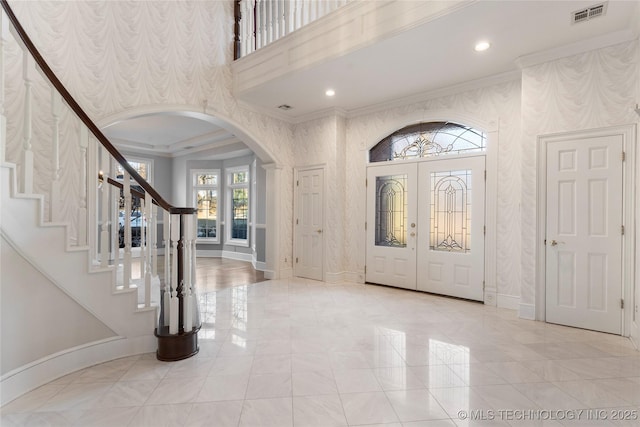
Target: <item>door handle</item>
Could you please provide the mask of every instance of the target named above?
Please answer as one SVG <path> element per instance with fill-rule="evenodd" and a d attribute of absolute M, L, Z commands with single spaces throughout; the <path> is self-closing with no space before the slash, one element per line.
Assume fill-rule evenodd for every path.
<path fill-rule="evenodd" d="M 410 235 L 411 237 L 415 237 L 416 233 L 415 232 L 411 232 Z"/>
<path fill-rule="evenodd" d="M 321 229 L 319 229 L 315 231 L 319 234 L 321 234 L 323 230 Z"/>
<path fill-rule="evenodd" d="M 564 242 L 559 242 L 555 240 L 552 240 L 551 242 L 551 246 L 557 246 L 559 244 L 564 244 Z"/>

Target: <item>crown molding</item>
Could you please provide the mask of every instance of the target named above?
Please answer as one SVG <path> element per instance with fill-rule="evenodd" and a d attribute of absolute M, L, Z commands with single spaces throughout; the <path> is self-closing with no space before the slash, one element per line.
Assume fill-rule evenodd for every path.
<path fill-rule="evenodd" d="M 521 69 L 579 54 L 638 39 L 638 34 L 634 31 L 630 29 L 626 29 L 610 33 L 597 37 L 557 47 L 544 51 L 520 57 L 515 60 L 515 64 Z"/>
<path fill-rule="evenodd" d="M 295 118 L 289 115 L 282 113 L 278 111 L 274 111 L 273 108 L 269 108 L 257 105 L 254 105 L 240 99 L 237 99 L 238 106 L 244 109 L 258 114 L 262 114 L 268 116 L 272 118 L 289 124 L 293 124 L 295 122 Z"/>
<path fill-rule="evenodd" d="M 517 70 L 503 73 L 454 85 L 434 90 L 422 92 L 411 96 L 400 98 L 392 99 L 371 105 L 366 107 L 349 110 L 346 117 L 349 119 L 382 111 L 405 106 L 460 93 L 492 86 L 499 84 L 513 81 L 517 81 L 521 79 L 521 72 Z"/>
<path fill-rule="evenodd" d="M 346 110 L 339 108 L 331 107 L 302 115 L 295 117 L 292 123 L 295 124 L 299 124 L 328 117 L 339 116 L 337 117 L 347 118 L 350 113 Z"/>

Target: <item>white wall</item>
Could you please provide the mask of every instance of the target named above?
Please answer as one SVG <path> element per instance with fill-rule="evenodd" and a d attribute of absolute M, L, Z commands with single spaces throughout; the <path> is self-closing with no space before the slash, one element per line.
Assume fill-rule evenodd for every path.
<path fill-rule="evenodd" d="M 328 281 L 336 281 L 347 278 L 345 274 L 344 254 L 345 222 L 346 217 L 345 206 L 345 191 L 346 185 L 344 177 L 346 160 L 345 151 L 345 119 L 338 116 L 330 116 L 305 123 L 294 127 L 294 151 L 297 167 L 303 167 L 321 165 L 325 170 L 325 225 L 323 234 L 325 241 L 325 276 Z"/>
<path fill-rule="evenodd" d="M 220 120 L 221 124 L 245 142 L 265 163 L 274 162 L 282 166 L 281 199 L 285 207 L 279 219 L 281 268 L 290 268 L 290 262 L 284 263 L 283 257 L 292 258 L 292 215 L 293 175 L 292 136 L 291 127 L 286 123 L 240 106 L 231 94 L 231 75 L 233 24 L 233 1 L 163 2 L 39 2 L 11 2 L 16 14 L 49 64 L 92 119 L 97 122 L 151 111 L 184 110 L 203 112 Z M 16 61 L 7 58 L 9 76 L 7 86 L 15 85 L 16 101 L 6 103 L 21 112 L 21 59 L 16 55 Z M 71 144 L 64 159 L 74 160 L 63 166 L 66 173 L 78 175 L 79 151 Z M 47 177 L 43 176 L 36 186 L 40 192 L 47 192 Z M 9 151 L 17 158 L 21 141 L 19 137 L 13 139 L 17 145 Z M 41 148 L 43 159 L 51 156 L 50 148 Z M 50 171 L 50 159 L 39 170 Z M 50 137 L 40 142 L 50 147 Z M 15 134 L 19 134 L 20 123 L 15 123 Z M 48 104 L 42 100 L 43 112 L 48 110 Z M 48 120 L 49 112 L 38 115 Z M 69 177 L 68 182 L 76 182 L 78 177 Z M 68 134 L 74 136 L 70 124 Z M 69 185 L 70 190 L 80 186 Z"/>
<path fill-rule="evenodd" d="M 638 42 L 629 42 L 526 68 L 521 79 L 343 119 L 333 116 L 294 126 L 252 111 L 238 104 L 231 92 L 232 2 L 15 2 L 14 8 L 46 58 L 93 118 L 99 119 L 112 115 L 165 106 L 170 110 L 176 106 L 206 112 L 223 120 L 266 162 L 274 160 L 282 166 L 282 215 L 280 219 L 280 268 L 289 268 L 292 257 L 293 167 L 326 162 L 328 182 L 327 219 L 335 228 L 328 236 L 327 272 L 356 280 L 363 280 L 365 236 L 363 227 L 365 208 L 363 185 L 367 150 L 386 135 L 411 123 L 443 116 L 443 112 L 486 123 L 498 131 L 498 221 L 497 286 L 499 294 L 521 298 L 523 305 L 535 302 L 535 204 L 536 138 L 541 134 L 639 122 L 633 108 L 638 101 Z"/>
<path fill-rule="evenodd" d="M 3 236 L 0 240 L 0 265 L 2 265 L 2 279 L 0 283 L 0 298 L 2 317 L 1 331 L 2 341 L 0 360 L 0 374 L 4 374 L 54 353 L 111 337 L 116 336 L 114 332 L 65 293 L 14 250 Z"/>
<path fill-rule="evenodd" d="M 522 120 L 523 126 L 522 149 L 522 251 L 521 255 L 522 285 L 521 302 L 526 305 L 535 305 L 536 264 L 536 203 L 537 139 L 540 135 L 638 123 L 638 115 L 633 111 L 640 98 L 638 91 L 639 66 L 638 40 L 615 45 L 526 68 L 522 73 Z"/>
<path fill-rule="evenodd" d="M 520 275 L 518 254 L 520 250 L 519 223 L 520 109 L 520 81 L 511 81 L 505 83 L 385 110 L 350 118 L 346 122 L 345 155 L 345 176 L 338 178 L 344 181 L 345 204 L 344 209 L 345 220 L 343 241 L 345 270 L 360 281 L 364 279 L 365 247 L 365 237 L 364 226 L 366 210 L 364 186 L 369 149 L 387 135 L 407 125 L 422 121 L 437 120 L 445 118 L 481 122 L 498 130 L 497 150 L 498 154 L 498 255 L 497 287 L 499 294 L 516 297 L 520 295 Z"/>

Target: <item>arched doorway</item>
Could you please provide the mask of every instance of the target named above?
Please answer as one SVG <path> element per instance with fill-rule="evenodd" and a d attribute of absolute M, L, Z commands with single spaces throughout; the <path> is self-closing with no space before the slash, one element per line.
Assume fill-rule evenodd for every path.
<path fill-rule="evenodd" d="M 367 230 L 366 281 L 370 282 L 483 301 L 485 278 L 485 160 L 486 136 L 481 130 L 451 122 L 439 121 L 415 124 L 399 130 L 384 138 L 369 151 L 369 163 L 367 173 Z"/>
<path fill-rule="evenodd" d="M 236 243 L 233 252 L 234 259 L 249 260 L 270 279 L 279 277 L 278 264 L 279 254 L 278 229 L 280 187 L 278 183 L 280 170 L 276 157 L 254 137 L 231 119 L 211 115 L 188 106 L 160 106 L 130 109 L 102 119 L 98 124 L 110 138 L 118 137 L 117 132 L 109 136 L 109 129 L 152 125 L 167 129 L 153 132 L 153 137 L 163 141 L 156 148 L 151 141 L 113 141 L 121 150 L 136 153 L 136 157 L 162 157 L 156 164 L 167 166 L 163 171 L 160 167 L 155 167 L 155 185 L 161 185 L 161 174 L 171 177 L 166 179 L 163 193 L 173 204 L 181 206 L 193 206 L 199 198 L 195 196 L 196 190 L 207 195 L 207 206 L 215 206 L 225 195 L 228 199 L 213 216 L 209 215 L 202 229 L 206 231 L 204 238 L 211 246 L 205 250 L 210 253 L 221 253 L 229 248 L 228 242 Z M 195 172 L 205 170 L 200 175 L 208 177 L 206 186 L 196 189 L 194 184 Z M 243 182 L 229 186 L 223 183 L 231 180 L 230 173 L 246 178 Z M 225 218 L 232 218 L 227 223 L 236 225 L 228 230 L 224 229 Z M 250 159 L 242 164 L 234 164 L 234 158 Z M 245 227 L 239 235 L 236 228 L 239 223 Z M 244 198 L 234 197 L 241 191 Z M 242 213 L 247 218 L 235 218 Z M 257 183 L 254 177 L 258 177 L 263 181 Z M 263 197 L 255 197 L 260 190 Z M 232 205 L 238 199 L 238 206 Z M 198 245 L 199 252 L 204 246 Z M 170 136 L 176 136 L 172 142 Z M 162 159 L 169 159 L 168 164 Z"/>

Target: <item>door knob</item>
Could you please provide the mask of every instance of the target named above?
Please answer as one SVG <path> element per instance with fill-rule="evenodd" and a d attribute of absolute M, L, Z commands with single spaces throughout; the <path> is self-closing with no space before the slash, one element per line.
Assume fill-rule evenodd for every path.
<path fill-rule="evenodd" d="M 316 230 L 317 233 L 321 234 L 322 233 L 322 229 L 320 229 Z"/>
<path fill-rule="evenodd" d="M 411 225 L 411 228 L 415 228 L 416 224 L 415 223 L 411 223 L 410 227 Z"/>
<path fill-rule="evenodd" d="M 562 244 L 565 242 L 559 242 L 555 240 L 552 240 L 551 242 L 551 246 L 557 246 L 558 244 Z"/>
<path fill-rule="evenodd" d="M 411 232 L 410 235 L 411 237 L 415 237 L 416 233 L 415 232 Z"/>

